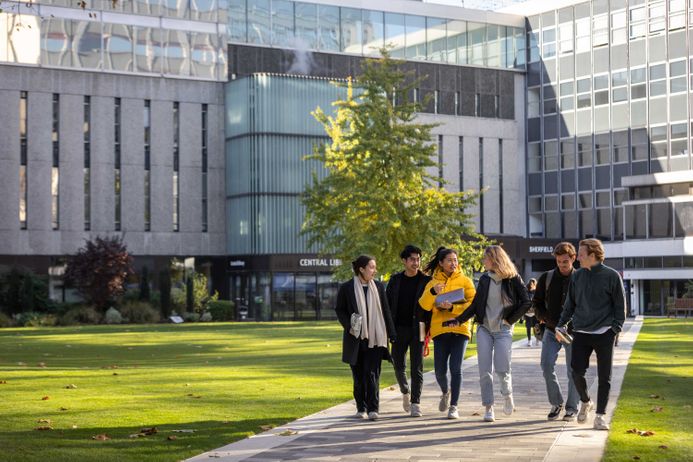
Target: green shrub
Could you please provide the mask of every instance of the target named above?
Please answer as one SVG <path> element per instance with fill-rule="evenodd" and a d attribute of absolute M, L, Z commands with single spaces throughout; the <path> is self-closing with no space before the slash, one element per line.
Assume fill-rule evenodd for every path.
<path fill-rule="evenodd" d="M 57 318 L 55 315 L 51 314 L 35 312 L 24 312 L 14 315 L 14 322 L 16 326 L 31 327 L 49 327 L 57 325 Z"/>
<path fill-rule="evenodd" d="M 200 322 L 209 322 L 213 320 L 211 313 L 207 311 L 205 311 L 200 317 Z"/>
<path fill-rule="evenodd" d="M 66 326 L 80 324 L 98 324 L 102 318 L 100 314 L 93 306 L 87 306 L 79 305 L 71 308 L 58 318 L 58 325 Z"/>
<path fill-rule="evenodd" d="M 128 323 L 156 323 L 160 321 L 160 315 L 159 311 L 152 307 L 150 303 L 143 301 L 132 301 L 124 304 L 120 307 L 120 312 L 123 318 L 123 322 Z"/>
<path fill-rule="evenodd" d="M 121 314 L 118 310 L 111 306 L 106 312 L 104 316 L 104 323 L 109 324 L 120 324 L 123 322 L 123 318 Z"/>
<path fill-rule="evenodd" d="M 200 319 L 200 314 L 195 312 L 183 312 L 182 316 L 185 322 L 198 322 Z"/>
<path fill-rule="evenodd" d="M 227 300 L 216 300 L 208 302 L 207 310 L 211 313 L 213 321 L 230 321 L 235 319 L 235 311 L 234 302 Z"/>
<path fill-rule="evenodd" d="M 14 324 L 12 318 L 1 312 L 0 313 L 0 328 L 5 327 L 12 327 Z"/>
<path fill-rule="evenodd" d="M 186 310 L 186 292 L 185 288 L 176 288 L 171 288 L 170 295 L 171 305 L 174 311 L 180 313 L 184 313 Z"/>

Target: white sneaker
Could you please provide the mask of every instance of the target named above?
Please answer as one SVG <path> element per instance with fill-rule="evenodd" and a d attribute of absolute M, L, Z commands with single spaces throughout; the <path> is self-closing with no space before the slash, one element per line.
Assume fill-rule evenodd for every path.
<path fill-rule="evenodd" d="M 378 412 L 375 412 L 373 411 L 368 413 L 368 419 L 372 421 L 374 421 L 378 419 L 379 417 Z"/>
<path fill-rule="evenodd" d="M 493 406 L 486 406 L 486 411 L 484 415 L 483 420 L 486 422 L 494 422 L 495 420 L 495 416 Z"/>
<path fill-rule="evenodd" d="M 411 394 L 407 393 L 402 395 L 402 400 L 403 410 L 408 413 L 411 411 L 411 406 L 410 395 Z"/>
<path fill-rule="evenodd" d="M 422 417 L 422 413 L 420 409 L 420 405 L 417 403 L 411 403 L 411 411 L 410 415 L 413 417 Z"/>
<path fill-rule="evenodd" d="M 445 412 L 448 410 L 450 401 L 450 392 L 449 390 L 444 394 L 442 394 L 440 399 L 439 406 L 439 411 L 441 412 Z"/>
<path fill-rule="evenodd" d="M 459 415 L 458 411 L 457 406 L 450 406 L 448 410 L 448 419 L 459 419 Z"/>
<path fill-rule="evenodd" d="M 579 423 L 583 423 L 585 422 L 587 418 L 587 414 L 591 411 L 594 406 L 593 402 L 591 400 L 587 402 L 581 402 L 581 406 L 579 412 L 578 411 L 577 422 Z"/>
<path fill-rule="evenodd" d="M 364 411 L 362 412 L 357 412 L 354 416 L 354 418 L 359 419 L 367 419 L 368 416 L 366 412 Z"/>
<path fill-rule="evenodd" d="M 503 411 L 505 415 L 511 415 L 513 412 L 515 408 L 514 406 L 514 402 L 512 394 L 505 396 L 504 402 L 504 406 Z"/>
<path fill-rule="evenodd" d="M 596 414 L 594 421 L 593 428 L 597 430 L 608 430 L 610 429 L 609 425 L 606 421 L 604 415 L 605 414 Z"/>
<path fill-rule="evenodd" d="M 531 340 L 528 340 L 527 342 L 527 346 L 530 347 L 532 346 L 532 344 Z"/>

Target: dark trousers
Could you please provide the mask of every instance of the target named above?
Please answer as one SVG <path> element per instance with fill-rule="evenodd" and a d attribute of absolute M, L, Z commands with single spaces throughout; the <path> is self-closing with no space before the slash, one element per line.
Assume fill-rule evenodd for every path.
<path fill-rule="evenodd" d="M 397 334 L 397 341 L 393 343 L 391 352 L 395 374 L 402 394 L 411 393 L 411 403 L 420 403 L 420 399 L 423 382 L 423 343 L 419 339 L 419 329 L 407 326 L 396 326 Z M 408 349 L 410 353 L 411 373 L 411 391 L 407 381 L 406 368 L 406 355 Z"/>
<path fill-rule="evenodd" d="M 596 413 L 605 415 L 610 390 L 615 336 L 615 332 L 611 329 L 603 334 L 587 334 L 575 332 L 572 344 L 572 354 L 571 367 L 573 371 L 574 384 L 582 402 L 586 402 L 590 400 L 587 390 L 587 384 L 585 378 L 586 371 L 589 367 L 589 362 L 592 352 L 596 352 L 597 362 L 598 384 L 598 392 Z"/>
<path fill-rule="evenodd" d="M 536 323 L 536 317 L 534 316 L 525 316 L 524 319 L 526 327 L 528 341 L 530 341 L 533 334 L 533 328 Z"/>
<path fill-rule="evenodd" d="M 379 408 L 379 379 L 381 371 L 381 364 L 384 348 L 380 347 L 368 348 L 368 340 L 360 340 L 357 364 L 351 366 L 353 381 L 353 393 L 358 412 L 378 412 Z"/>
<path fill-rule="evenodd" d="M 443 395 L 450 391 L 450 406 L 457 406 L 462 383 L 462 363 L 469 338 L 461 334 L 449 333 L 444 333 L 433 338 L 434 346 L 434 367 L 436 379 Z M 450 373 L 450 385 L 448 388 L 447 374 L 449 365 Z"/>

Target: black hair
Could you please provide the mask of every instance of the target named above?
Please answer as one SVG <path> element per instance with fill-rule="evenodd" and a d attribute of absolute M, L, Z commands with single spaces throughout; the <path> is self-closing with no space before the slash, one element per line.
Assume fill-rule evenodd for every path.
<path fill-rule="evenodd" d="M 424 270 L 425 273 L 432 274 L 434 270 L 438 267 L 439 262 L 445 259 L 449 254 L 453 254 L 457 255 L 457 252 L 453 249 L 440 246 L 437 250 L 433 258 L 429 261 Z"/>
<path fill-rule="evenodd" d="M 418 254 L 420 257 L 422 254 L 422 250 L 419 248 L 411 244 L 409 244 L 404 247 L 400 254 L 400 259 L 405 259 L 409 258 L 412 254 Z"/>
<path fill-rule="evenodd" d="M 352 268 L 356 276 L 360 275 L 359 269 L 366 267 L 371 260 L 375 260 L 375 258 L 371 256 L 367 255 L 359 255 L 352 263 Z"/>

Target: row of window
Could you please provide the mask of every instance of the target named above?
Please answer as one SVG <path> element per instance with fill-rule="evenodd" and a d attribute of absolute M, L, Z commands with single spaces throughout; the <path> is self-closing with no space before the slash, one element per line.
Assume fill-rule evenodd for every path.
<path fill-rule="evenodd" d="M 237 42 L 333 52 L 375 55 L 385 45 L 392 46 L 391 55 L 401 58 L 505 68 L 525 68 L 525 40 L 523 28 L 395 13 L 281 0 L 229 0 L 229 41 Z"/>
<path fill-rule="evenodd" d="M 651 204 L 626 204 L 622 207 L 581 209 L 570 211 L 551 211 L 529 214 L 529 229 L 531 237 L 541 237 L 561 239 L 581 239 L 593 237 L 606 241 L 617 240 L 660 238 L 680 238 L 693 236 L 693 202 L 663 202 Z"/>
<path fill-rule="evenodd" d="M 88 12 L 99 11 L 108 12 L 131 13 L 139 15 L 159 16 L 209 22 L 226 22 L 226 0 L 130 0 L 124 1 L 102 0 L 87 0 L 85 8 Z M 5 2 L 3 9 L 14 11 L 15 8 L 24 13 L 35 10 L 35 4 L 42 4 L 75 8 L 79 8 L 79 3 L 72 0 L 39 0 L 32 3 L 21 4 L 14 8 L 10 6 L 14 2 Z"/>
<path fill-rule="evenodd" d="M 60 223 L 60 95 L 54 94 L 52 100 L 52 122 L 51 137 L 52 143 L 51 194 L 51 225 L 53 230 L 59 230 Z M 19 199 L 19 220 L 21 229 L 27 229 L 27 210 L 29 190 L 27 175 L 28 117 L 28 93 L 24 91 L 20 92 L 19 110 L 20 144 Z M 83 121 L 82 125 L 84 154 L 83 167 L 84 231 L 91 231 L 91 96 L 83 96 Z M 114 227 L 116 231 L 121 231 L 122 210 L 121 143 L 122 103 L 120 98 L 114 98 L 114 198 L 115 206 Z M 144 191 L 144 223 L 145 231 L 151 231 L 151 100 L 145 100 L 143 106 Z M 173 214 L 172 219 L 173 231 L 180 231 L 180 102 L 173 102 Z M 201 114 L 202 189 L 201 193 L 202 219 L 202 232 L 208 232 L 208 198 L 207 194 L 208 158 L 208 104 L 202 104 Z"/>
<path fill-rule="evenodd" d="M 0 13 L 0 62 L 31 64 L 47 66 L 167 75 L 186 76 L 202 79 L 226 80 L 226 59 L 225 40 L 216 34 L 107 23 L 99 21 L 84 21 L 62 18 Z"/>

